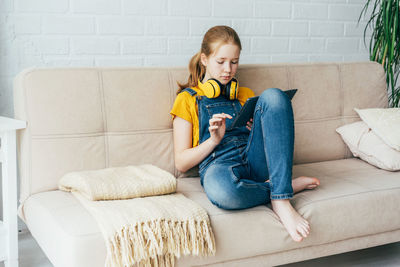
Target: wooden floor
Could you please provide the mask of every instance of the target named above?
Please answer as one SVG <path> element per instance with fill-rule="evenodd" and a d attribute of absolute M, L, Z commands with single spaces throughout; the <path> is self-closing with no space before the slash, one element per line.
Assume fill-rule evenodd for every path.
<path fill-rule="evenodd" d="M 379 266 L 400 267 L 400 242 L 391 244 L 381 246 L 362 250 L 331 256 L 316 259 L 302 262 L 284 265 L 280 267 L 335 267 L 339 266 L 360 267 L 375 267 Z M 49 262 L 40 248 L 29 232 L 26 231 L 19 234 L 19 267 L 53 267 L 53 265 Z M 0 267 L 4 267 L 4 263 L 0 262 Z"/>

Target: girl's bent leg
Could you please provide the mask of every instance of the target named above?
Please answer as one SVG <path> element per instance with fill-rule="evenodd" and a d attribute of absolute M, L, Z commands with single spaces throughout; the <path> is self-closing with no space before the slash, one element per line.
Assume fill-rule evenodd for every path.
<path fill-rule="evenodd" d="M 219 208 L 231 210 L 236 209 L 244 209 L 268 203 L 270 199 L 270 191 L 268 183 L 259 183 L 251 180 L 241 179 L 239 178 L 248 176 L 247 170 L 243 163 L 229 162 L 221 162 L 219 163 L 215 163 L 209 166 L 204 175 L 203 180 L 203 187 L 210 201 Z"/>
<path fill-rule="evenodd" d="M 269 175 L 271 194 L 271 202 L 273 210 L 279 217 L 293 240 L 298 241 L 302 241 L 304 237 L 308 236 L 310 229 L 309 223 L 299 214 L 295 210 L 288 200 L 293 196 L 292 179 L 292 172 L 294 141 L 294 123 L 291 102 L 285 93 L 279 89 L 275 88 L 271 88 L 262 93 L 257 104 L 253 121 L 253 127 L 249 139 L 248 145 L 245 152 L 251 171 L 255 173 L 256 177 L 261 177 Z"/>
<path fill-rule="evenodd" d="M 260 96 L 254 113 L 253 124 L 248 143 L 245 152 L 252 176 L 256 181 L 269 180 L 271 192 L 271 200 L 278 199 L 288 199 L 293 197 L 292 178 L 292 171 L 294 144 L 294 125 L 293 112 L 291 102 L 287 95 L 281 90 L 277 88 L 271 88 L 264 91 Z"/>

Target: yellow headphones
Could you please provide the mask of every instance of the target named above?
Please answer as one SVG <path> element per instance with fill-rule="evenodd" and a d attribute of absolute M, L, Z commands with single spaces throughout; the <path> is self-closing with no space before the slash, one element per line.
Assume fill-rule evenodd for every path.
<path fill-rule="evenodd" d="M 212 78 L 208 80 L 204 84 L 199 81 L 198 80 L 198 85 L 200 89 L 204 92 L 205 96 L 209 98 L 214 98 L 218 97 L 222 92 L 222 96 L 223 95 L 230 100 L 233 100 L 237 99 L 239 90 L 238 81 L 234 78 L 233 78 L 225 85 L 221 84 L 218 80 Z"/>

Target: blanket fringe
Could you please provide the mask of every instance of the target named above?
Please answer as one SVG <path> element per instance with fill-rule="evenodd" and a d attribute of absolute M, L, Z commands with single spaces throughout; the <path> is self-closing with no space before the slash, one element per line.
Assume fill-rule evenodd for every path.
<path fill-rule="evenodd" d="M 109 240 L 107 245 L 110 252 L 106 262 L 106 266 L 130 267 L 135 265 L 139 267 L 171 267 L 175 266 L 175 257 L 179 258 L 183 255 L 189 255 L 204 256 L 215 255 L 215 240 L 209 220 L 195 221 L 197 220 L 175 221 L 161 219 L 152 221 L 138 223 L 133 225 L 125 226 Z"/>

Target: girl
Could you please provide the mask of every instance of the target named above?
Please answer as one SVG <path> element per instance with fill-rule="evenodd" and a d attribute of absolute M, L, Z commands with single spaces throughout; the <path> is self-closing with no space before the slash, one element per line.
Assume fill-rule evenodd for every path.
<path fill-rule="evenodd" d="M 253 118 L 246 126 L 227 130 L 232 122 L 232 118 L 236 115 L 247 98 L 255 95 L 249 88 L 238 86 L 238 82 L 234 77 L 237 71 L 241 47 L 240 39 L 235 31 L 227 26 L 215 26 L 208 30 L 203 39 L 200 52 L 193 56 L 189 64 L 190 75 L 186 84 L 178 84 L 180 88 L 171 113 L 173 117 L 174 152 L 176 168 L 183 173 L 198 164 L 201 184 L 211 202 L 222 209 L 244 209 L 271 202 L 272 207 L 293 239 L 299 242 L 309 234 L 310 228 L 309 223 L 296 212 L 289 201 L 293 194 L 306 189 L 313 189 L 320 184 L 318 178 L 301 176 L 292 181 L 292 165 L 294 145 L 294 123 L 291 102 L 284 92 L 276 88 L 265 90 L 258 99 Z"/>

